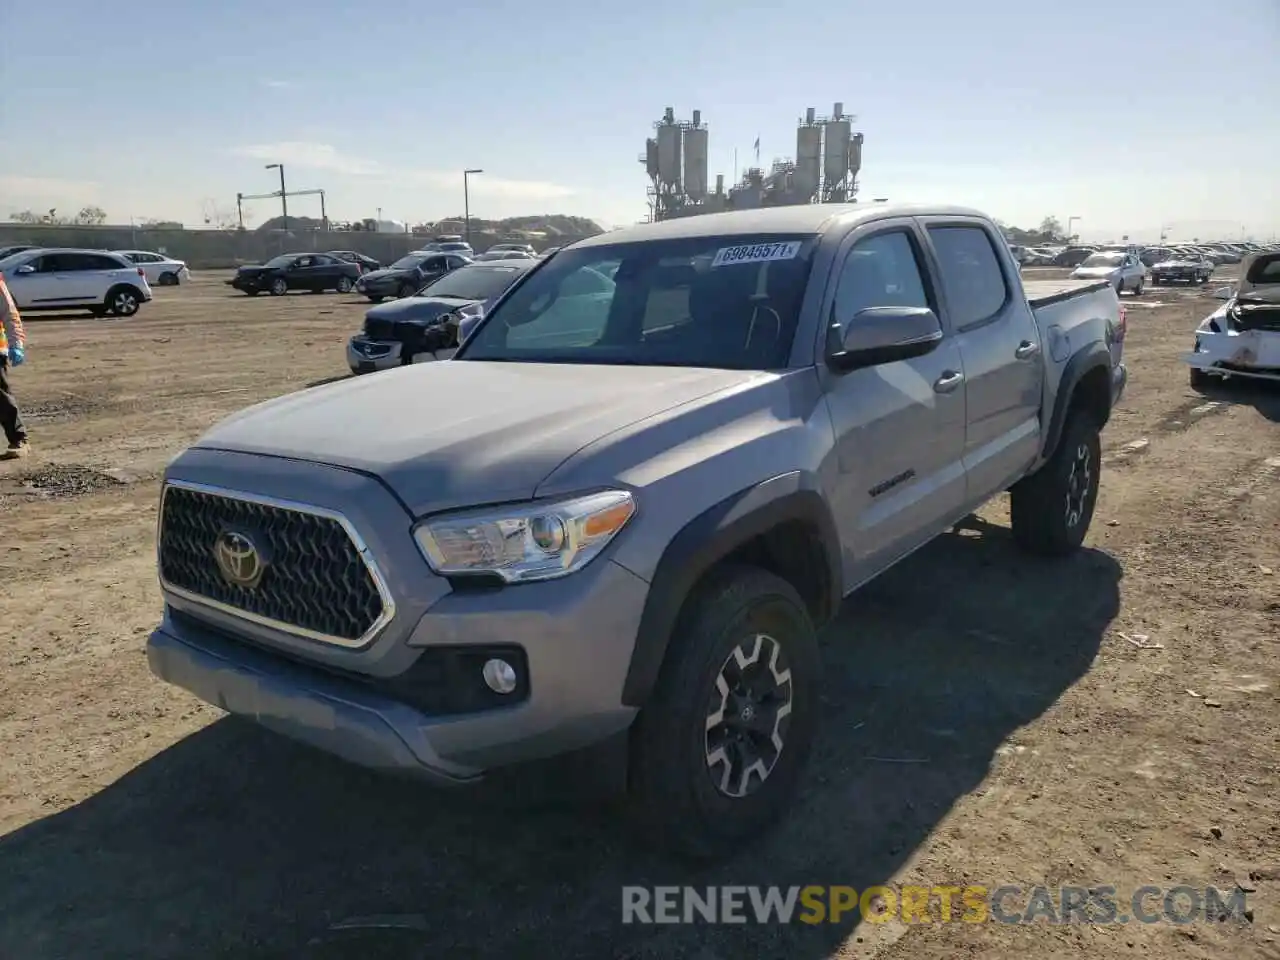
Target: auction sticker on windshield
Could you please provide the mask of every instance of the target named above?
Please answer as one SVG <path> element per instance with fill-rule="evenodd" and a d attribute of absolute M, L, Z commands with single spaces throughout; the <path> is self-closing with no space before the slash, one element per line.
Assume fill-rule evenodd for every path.
<path fill-rule="evenodd" d="M 793 259 L 797 256 L 802 245 L 801 241 L 791 241 L 743 245 L 721 248 L 716 254 L 711 264 L 712 268 L 729 265 Z"/>

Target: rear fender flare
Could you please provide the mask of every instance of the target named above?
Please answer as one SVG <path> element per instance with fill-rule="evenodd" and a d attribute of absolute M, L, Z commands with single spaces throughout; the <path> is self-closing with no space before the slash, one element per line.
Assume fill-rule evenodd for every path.
<path fill-rule="evenodd" d="M 1060 441 L 1076 388 L 1084 377 L 1093 370 L 1098 368 L 1111 369 L 1111 358 L 1108 347 L 1099 339 L 1083 347 L 1068 360 L 1061 376 L 1041 454 L 1044 459 L 1050 457 Z"/>
<path fill-rule="evenodd" d="M 797 471 L 775 477 L 727 497 L 690 521 L 670 540 L 656 567 L 644 608 L 622 694 L 623 704 L 640 708 L 647 701 L 657 681 L 678 616 L 686 600 L 701 577 L 739 547 L 782 524 L 800 520 L 816 530 L 827 570 L 827 586 L 815 619 L 822 623 L 834 616 L 842 598 L 842 564 L 840 542 L 832 512 L 813 480 Z"/>

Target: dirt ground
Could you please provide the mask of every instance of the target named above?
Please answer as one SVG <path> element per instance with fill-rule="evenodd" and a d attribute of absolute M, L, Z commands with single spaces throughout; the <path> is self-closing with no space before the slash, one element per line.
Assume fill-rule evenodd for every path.
<path fill-rule="evenodd" d="M 368 304 L 332 294 L 252 299 L 229 295 L 216 277 L 198 277 L 124 321 L 31 318 L 29 363 L 13 376 L 37 452 L 0 472 L 0 958 L 433 958 L 454 956 L 743 958 L 1169 957 L 1280 957 L 1280 391 L 1233 386 L 1206 397 L 1192 392 L 1177 357 L 1214 303 L 1203 290 L 1152 290 L 1129 301 L 1129 389 L 1106 434 L 1102 491 L 1087 551 L 1061 564 L 1028 562 L 1010 546 L 1005 503 L 993 503 L 978 522 L 944 536 L 860 593 L 826 634 L 826 721 L 795 815 L 736 861 L 694 873 L 634 843 L 614 810 L 437 792 L 364 773 L 229 718 L 149 676 L 143 646 L 161 611 L 153 558 L 157 479 L 166 461 L 217 419 L 252 402 L 345 374 L 343 346 Z M 884 884 L 1106 884 L 1246 888 L 1251 921 L 1178 925 L 831 924 L 816 926 L 624 926 L 619 922 L 622 884 Z"/>

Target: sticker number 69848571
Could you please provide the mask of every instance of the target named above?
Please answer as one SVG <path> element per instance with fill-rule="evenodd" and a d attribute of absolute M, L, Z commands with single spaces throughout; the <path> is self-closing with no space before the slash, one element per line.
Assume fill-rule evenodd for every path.
<path fill-rule="evenodd" d="M 797 256 L 802 245 L 800 241 L 789 241 L 741 245 L 723 248 L 717 252 L 711 264 L 712 268 L 729 265 L 792 259 Z"/>

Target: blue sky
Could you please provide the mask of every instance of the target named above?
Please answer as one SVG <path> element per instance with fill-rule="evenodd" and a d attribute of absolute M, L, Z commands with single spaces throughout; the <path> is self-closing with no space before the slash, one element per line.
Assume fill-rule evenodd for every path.
<path fill-rule="evenodd" d="M 290 189 L 323 187 L 334 219 L 374 216 L 420 221 L 461 213 L 463 166 L 487 171 L 472 181 L 472 212 L 487 217 L 562 211 L 620 225 L 644 216 L 646 178 L 637 157 L 666 105 L 684 119 L 697 107 L 710 128 L 710 168 L 731 180 L 735 147 L 744 167 L 759 135 L 762 161 L 795 154 L 795 123 L 808 105 L 825 114 L 840 100 L 865 136 L 862 197 L 969 203 L 1017 225 L 1077 215 L 1084 238 L 1152 235 L 1166 223 L 1177 237 L 1280 233 L 1280 3 L 1275 0 L 1159 0 L 1155 3 L 919 0 L 821 5 L 690 0 L 410 3 L 389 5 L 323 0 L 281 5 L 245 0 L 172 0 L 153 10 L 88 0 L 4 4 L 0 16 L 0 217 L 14 210 L 103 206 L 114 223 L 151 216 L 198 223 L 203 212 L 233 208 L 235 193 L 267 193 L 279 185 L 264 163 L 285 162 Z M 316 198 L 297 198 L 291 212 L 319 215 Z M 277 212 L 274 201 L 248 207 L 257 223 Z"/>

